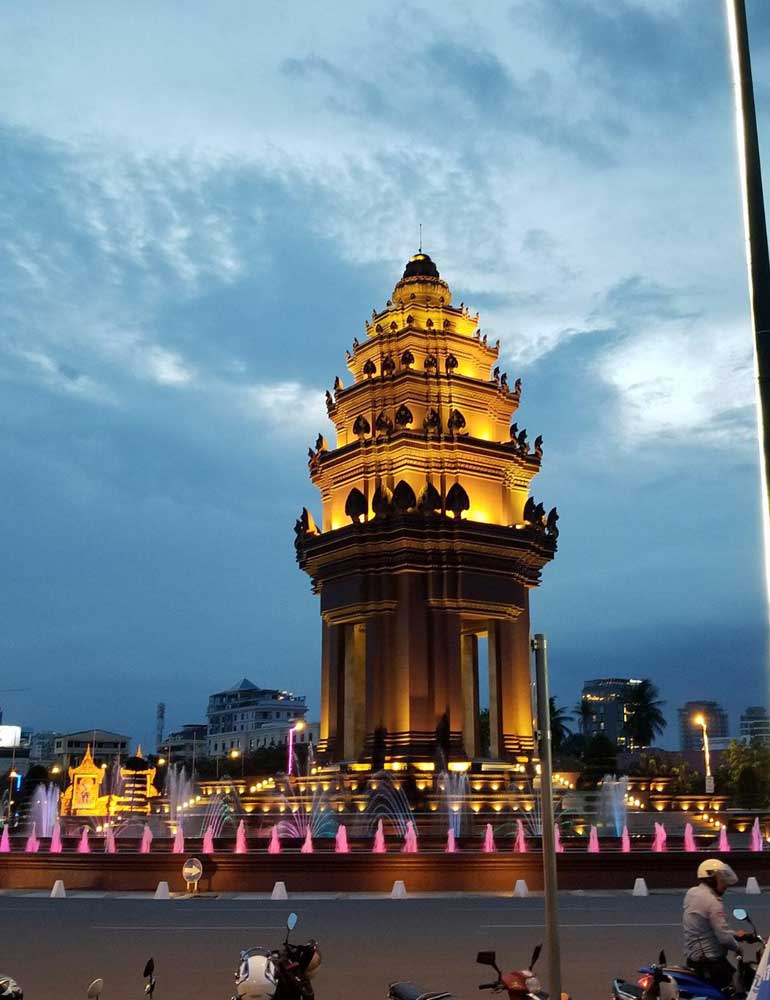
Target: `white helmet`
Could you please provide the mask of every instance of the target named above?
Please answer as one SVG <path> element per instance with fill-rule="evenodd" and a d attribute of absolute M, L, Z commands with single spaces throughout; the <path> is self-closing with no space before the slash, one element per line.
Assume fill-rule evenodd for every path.
<path fill-rule="evenodd" d="M 240 966 L 236 976 L 236 996 L 245 1000 L 272 1000 L 276 991 L 276 983 L 275 966 L 270 953 L 263 949 L 253 949 L 242 953 Z"/>
<path fill-rule="evenodd" d="M 730 866 L 724 862 L 718 859 L 709 859 L 702 862 L 699 866 L 697 872 L 697 879 L 704 879 L 713 877 L 718 875 L 726 885 L 730 886 L 735 885 L 738 881 L 738 877 Z"/>

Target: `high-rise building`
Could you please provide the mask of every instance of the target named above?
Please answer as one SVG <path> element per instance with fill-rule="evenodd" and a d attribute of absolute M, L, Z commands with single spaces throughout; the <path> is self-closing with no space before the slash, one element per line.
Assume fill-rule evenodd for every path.
<path fill-rule="evenodd" d="M 749 743 L 753 742 L 767 745 L 770 744 L 770 714 L 766 708 L 761 706 L 753 706 L 747 708 L 741 715 L 739 733 L 741 739 Z"/>
<path fill-rule="evenodd" d="M 300 696 L 284 690 L 259 688 L 249 680 L 245 678 L 229 689 L 210 695 L 207 710 L 208 727 L 207 734 L 207 754 L 215 757 L 236 749 L 242 753 L 266 747 L 284 744 L 288 738 L 288 732 L 299 722 L 304 722 L 307 711 L 305 696 Z M 296 742 L 303 743 L 308 739 L 309 731 L 307 727 L 296 734 Z"/>
<path fill-rule="evenodd" d="M 489 672 L 490 758 L 524 767 L 534 748 L 531 708 L 529 594 L 556 551 L 558 513 L 529 496 L 530 483 L 542 467 L 543 439 L 511 422 L 520 404 L 521 383 L 500 370 L 499 344 L 488 343 L 475 315 L 462 303 L 453 304 L 451 290 L 428 255 L 419 251 L 409 260 L 385 307 L 374 311 L 360 342 L 356 336 L 346 359 L 353 381 L 346 386 L 338 376 L 325 401 L 337 440 L 330 445 L 320 433 L 310 454 L 309 473 L 322 498 L 322 517 L 317 524 L 306 508 L 295 524 L 297 558 L 319 596 L 322 621 L 321 733 L 318 750 L 321 761 L 432 763 L 438 752 L 465 759 L 481 756 L 479 725 L 479 670 Z M 487 663 L 479 663 L 479 638 L 487 638 Z"/>
<path fill-rule="evenodd" d="M 582 693 L 582 705 L 588 709 L 581 723 L 581 730 L 586 737 L 603 734 L 618 747 L 631 751 L 637 749 L 628 733 L 626 728 L 630 715 L 630 706 L 635 688 L 642 682 L 638 679 L 616 678 L 599 678 L 584 682 Z"/>
<path fill-rule="evenodd" d="M 700 716 L 704 719 L 710 740 L 726 739 L 729 735 L 729 722 L 727 712 L 715 701 L 704 700 L 702 701 L 690 701 L 678 709 L 680 737 L 680 750 L 685 751 L 697 751 L 703 749 L 703 733 L 702 726 L 694 721 Z"/>

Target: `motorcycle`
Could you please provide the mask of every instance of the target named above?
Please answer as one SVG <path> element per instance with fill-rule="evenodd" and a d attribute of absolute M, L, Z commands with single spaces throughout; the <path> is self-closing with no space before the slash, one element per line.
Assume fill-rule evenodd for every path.
<path fill-rule="evenodd" d="M 735 974 L 731 985 L 726 992 L 698 976 L 692 968 L 668 965 L 665 952 L 661 951 L 657 964 L 640 969 L 641 977 L 636 985 L 617 977 L 613 982 L 613 1000 L 693 1000 L 698 997 L 707 1000 L 724 1000 L 727 995 L 735 1000 L 746 995 L 751 987 L 766 942 L 758 933 L 747 911 L 737 907 L 733 912 L 733 917 L 750 925 L 752 933 L 739 941 L 740 945 L 760 944 L 754 960 L 747 960 L 742 951 L 738 955 Z"/>
<path fill-rule="evenodd" d="M 287 932 L 283 943 L 278 949 L 257 948 L 241 951 L 238 969 L 235 974 L 236 993 L 231 1000 L 314 1000 L 314 992 L 310 982 L 321 963 L 321 956 L 316 940 L 310 939 L 305 945 L 296 945 L 289 942 L 289 936 L 297 923 L 297 913 L 291 913 L 286 921 Z"/>
<path fill-rule="evenodd" d="M 479 990 L 491 990 L 495 992 L 507 991 L 510 1000 L 548 1000 L 549 994 L 542 989 L 539 981 L 532 970 L 542 952 L 539 944 L 534 951 L 528 968 L 505 973 L 497 966 L 495 951 L 482 951 L 477 954 L 477 963 L 490 966 L 497 972 L 497 979 L 493 982 L 479 985 Z M 445 992 L 426 992 L 411 982 L 397 982 L 390 985 L 389 992 L 389 1000 L 457 1000 L 452 994 Z"/>

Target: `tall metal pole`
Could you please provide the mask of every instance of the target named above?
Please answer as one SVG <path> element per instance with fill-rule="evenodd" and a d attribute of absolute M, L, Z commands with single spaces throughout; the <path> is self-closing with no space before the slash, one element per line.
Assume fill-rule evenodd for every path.
<path fill-rule="evenodd" d="M 542 849 L 543 861 L 546 940 L 550 995 L 557 1000 L 561 998 L 561 969 L 557 895 L 557 873 L 552 774 L 552 746 L 547 659 L 547 641 L 544 634 L 536 634 L 531 642 L 535 657 L 535 679 L 537 712 L 538 744 L 541 774 Z"/>
<path fill-rule="evenodd" d="M 768 557 L 770 542 L 770 497 L 767 492 L 770 481 L 770 263 L 763 196 L 760 159 L 752 78 L 745 0 L 726 0 L 728 27 L 736 109 L 736 121 L 746 247 L 758 386 L 758 414 L 763 482 L 763 515 L 766 581 L 770 597 L 770 568 Z"/>

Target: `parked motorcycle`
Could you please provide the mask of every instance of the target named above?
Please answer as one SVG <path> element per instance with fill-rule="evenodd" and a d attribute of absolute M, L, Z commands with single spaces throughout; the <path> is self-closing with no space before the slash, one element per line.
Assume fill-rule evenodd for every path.
<path fill-rule="evenodd" d="M 0 974 L 0 1000 L 23 1000 L 23 989 L 15 980 L 5 974 Z M 152 999 L 155 990 L 154 961 L 151 957 L 146 964 L 143 974 L 148 980 L 144 993 Z M 104 982 L 103 978 L 97 978 L 90 983 L 87 989 L 86 1000 L 99 1000 L 104 989 Z"/>
<path fill-rule="evenodd" d="M 742 950 L 738 955 L 733 983 L 724 991 L 696 975 L 692 968 L 667 964 L 665 952 L 661 951 L 658 963 L 641 969 L 641 976 L 637 984 L 618 978 L 613 981 L 613 1000 L 693 1000 L 698 997 L 707 1000 L 724 1000 L 727 995 L 735 1000 L 746 995 L 754 979 L 757 966 L 762 956 L 765 942 L 758 932 L 745 908 L 735 908 L 732 913 L 735 919 L 749 924 L 753 932 L 738 941 L 742 945 L 760 944 L 753 959 L 747 959 Z"/>
<path fill-rule="evenodd" d="M 0 1000 L 23 1000 L 23 991 L 20 985 L 13 979 L 10 976 L 0 973 Z"/>
<path fill-rule="evenodd" d="M 277 950 L 259 947 L 242 951 L 238 969 L 235 974 L 236 992 L 232 1000 L 314 1000 L 314 992 L 310 982 L 321 963 L 321 956 L 316 940 L 310 939 L 305 945 L 296 945 L 289 942 L 289 936 L 297 923 L 297 913 L 291 913 L 287 920 L 287 933 L 283 943 Z"/>

